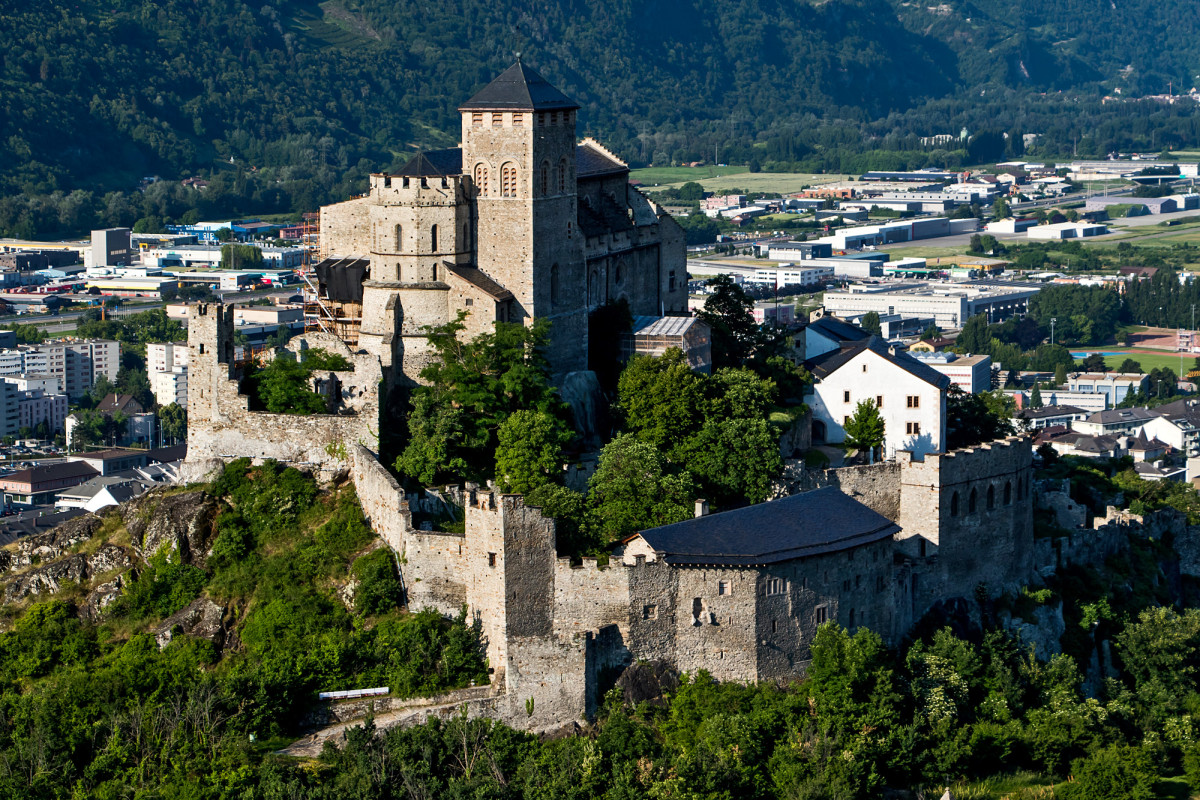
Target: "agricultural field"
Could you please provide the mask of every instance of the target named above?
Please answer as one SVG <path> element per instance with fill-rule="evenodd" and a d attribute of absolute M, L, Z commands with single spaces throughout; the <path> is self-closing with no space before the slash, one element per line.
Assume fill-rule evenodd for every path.
<path fill-rule="evenodd" d="M 1091 348 L 1087 350 L 1072 348 L 1072 353 L 1097 352 L 1105 353 L 1105 363 L 1111 368 L 1116 369 L 1126 358 L 1130 358 L 1142 365 L 1143 371 L 1148 372 L 1154 369 L 1170 368 L 1179 374 L 1181 366 L 1181 354 L 1184 375 L 1192 366 L 1196 355 L 1182 353 L 1137 351 L 1137 349 L 1105 346 L 1101 348 Z M 1077 361 L 1082 359 L 1076 355 Z"/>
<path fill-rule="evenodd" d="M 746 167 L 698 168 L 674 167 L 631 170 L 631 179 L 642 182 L 644 191 L 651 192 L 658 188 L 675 188 L 689 181 L 697 182 L 707 191 L 720 193 L 724 190 L 732 190 L 787 194 L 799 191 L 804 187 L 844 180 L 849 176 L 837 174 L 787 173 L 749 173 Z"/>

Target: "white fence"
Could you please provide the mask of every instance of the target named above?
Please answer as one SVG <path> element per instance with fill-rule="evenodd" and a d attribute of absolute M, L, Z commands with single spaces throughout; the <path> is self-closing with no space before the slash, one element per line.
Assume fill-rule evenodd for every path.
<path fill-rule="evenodd" d="M 354 699 L 364 697 L 386 695 L 389 693 L 389 687 L 377 687 L 364 689 L 339 691 L 323 692 L 319 693 L 319 699 Z"/>

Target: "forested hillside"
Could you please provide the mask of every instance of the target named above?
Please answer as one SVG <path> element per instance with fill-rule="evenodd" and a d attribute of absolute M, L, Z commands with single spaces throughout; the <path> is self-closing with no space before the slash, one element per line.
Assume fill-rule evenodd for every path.
<path fill-rule="evenodd" d="M 455 106 L 511 62 L 516 51 L 582 104 L 581 131 L 597 134 L 634 162 L 711 158 L 841 166 L 847 152 L 912 150 L 920 136 L 985 128 L 1046 134 L 1045 146 L 1101 153 L 1109 146 L 1157 147 L 1200 142 L 1190 110 L 1099 107 L 1098 97 L 1117 89 L 1135 95 L 1188 86 L 1198 59 L 1194 2 L 1124 5 L 1098 0 L 1053 4 L 991 0 L 925 6 L 889 0 L 835 0 L 831 2 L 644 0 L 519 3 L 470 0 L 431 4 L 351 0 L 325 2 L 209 0 L 138 3 L 122 0 L 30 4 L 8 1 L 0 5 L 0 190 L 0 234 L 50 235 L 140 219 L 307 209 L 353 192 L 371 170 L 388 168 L 417 146 L 450 145 L 457 139 Z M 148 198 L 131 194 L 141 177 L 159 174 L 171 183 Z M 190 193 L 173 182 L 196 173 L 214 178 L 208 191 Z"/>

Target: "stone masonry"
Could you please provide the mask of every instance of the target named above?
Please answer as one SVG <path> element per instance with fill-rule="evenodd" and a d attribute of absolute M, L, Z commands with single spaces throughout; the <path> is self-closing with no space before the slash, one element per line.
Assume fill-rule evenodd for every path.
<path fill-rule="evenodd" d="M 240 373 L 234 358 L 232 305 L 196 304 L 189 309 L 189 348 L 190 368 L 188 448 L 184 471 L 186 479 L 200 480 L 231 458 L 274 459 L 291 465 L 304 466 L 325 477 L 349 470 L 351 446 L 376 442 L 379 428 L 379 393 L 382 376 L 378 358 L 368 353 L 350 351 L 338 338 L 329 336 L 305 337 L 289 346 L 297 349 L 307 344 L 324 347 L 347 358 L 355 367 L 352 371 L 332 372 L 316 377 L 317 387 L 327 393 L 327 401 L 336 413 L 313 415 L 276 414 L 249 410 L 249 398 L 239 392 Z"/>

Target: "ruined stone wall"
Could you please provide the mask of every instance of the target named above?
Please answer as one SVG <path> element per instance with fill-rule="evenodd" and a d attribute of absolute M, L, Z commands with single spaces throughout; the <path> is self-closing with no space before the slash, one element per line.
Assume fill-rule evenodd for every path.
<path fill-rule="evenodd" d="M 1190 529 L 1183 514 L 1172 509 L 1165 509 L 1141 515 L 1109 507 L 1106 516 L 1093 522 L 1093 529 L 1073 530 L 1067 536 L 1037 539 L 1034 543 L 1034 566 L 1041 574 L 1051 574 L 1070 566 L 1100 566 L 1109 558 L 1128 551 L 1130 537 L 1149 538 L 1172 541 L 1181 558 L 1181 571 L 1188 575 L 1193 565 L 1188 563 L 1193 546 Z"/>
<path fill-rule="evenodd" d="M 363 389 L 356 415 L 296 415 L 249 411 L 247 397 L 240 394 L 233 370 L 233 309 L 220 304 L 198 304 L 189 310 L 189 368 L 190 402 L 188 433 L 187 478 L 201 479 L 222 463 L 234 458 L 271 459 L 312 470 L 324 478 L 345 472 L 351 466 L 350 448 L 357 444 L 375 444 L 379 421 L 378 387 L 382 374 L 378 361 L 368 354 L 352 353 L 343 344 L 340 352 L 356 365 L 353 376 L 343 373 L 342 381 L 351 381 Z"/>
<path fill-rule="evenodd" d="M 350 475 L 364 513 L 376 534 L 397 553 L 405 553 L 405 534 L 412 529 L 412 518 L 402 487 L 378 460 L 377 455 L 361 444 L 356 443 L 350 447 Z"/>
<path fill-rule="evenodd" d="M 553 729 L 571 721 L 584 721 L 588 706 L 588 652 L 591 636 L 586 634 L 572 637 L 515 637 L 509 641 L 505 694 L 500 709 L 503 721 L 515 727 L 531 730 Z"/>
<path fill-rule="evenodd" d="M 554 579 L 553 629 L 556 636 L 569 636 L 602 629 L 607 626 L 615 626 L 620 630 L 623 641 L 628 639 L 630 607 L 629 569 L 617 560 L 605 567 L 598 567 L 595 558 L 584 558 L 580 566 L 572 566 L 569 558 L 560 558 L 556 561 Z"/>
<path fill-rule="evenodd" d="M 404 577 L 405 599 L 410 610 L 433 608 L 448 617 L 457 616 L 464 606 L 468 606 L 469 561 L 463 535 L 434 531 L 408 530 L 405 534 L 401 571 Z"/>
<path fill-rule="evenodd" d="M 638 659 L 657 660 L 672 664 L 676 663 L 676 633 L 681 615 L 690 614 L 690 608 L 682 609 L 679 605 L 679 572 L 664 562 L 650 560 L 644 555 L 633 556 L 633 563 L 628 567 L 629 589 L 629 623 L 628 646 Z"/>

